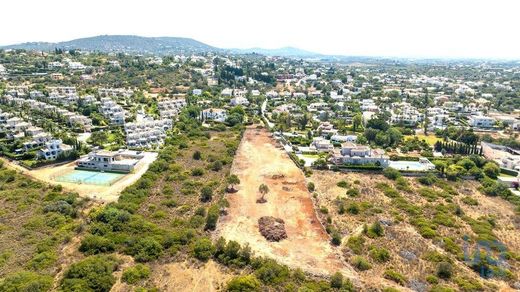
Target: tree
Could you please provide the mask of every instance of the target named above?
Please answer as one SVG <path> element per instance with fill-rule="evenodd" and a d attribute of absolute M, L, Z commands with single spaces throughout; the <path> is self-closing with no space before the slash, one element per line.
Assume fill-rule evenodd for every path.
<path fill-rule="evenodd" d="M 193 155 L 193 159 L 196 160 L 200 160 L 202 156 L 200 150 L 199 152 L 198 150 L 194 152 Z"/>
<path fill-rule="evenodd" d="M 262 195 L 261 198 L 256 201 L 259 203 L 264 203 L 268 201 L 265 199 L 265 195 L 269 192 L 269 189 L 267 185 L 263 184 L 262 183 L 259 187 L 259 191 Z"/>
<path fill-rule="evenodd" d="M 443 279 L 450 279 L 453 273 L 451 264 L 447 262 L 440 262 L 437 267 L 437 276 Z"/>
<path fill-rule="evenodd" d="M 192 248 L 193 255 L 198 259 L 202 261 L 206 261 L 211 257 L 212 257 L 215 252 L 215 248 L 212 243 L 211 240 L 205 237 L 203 237 L 196 240 L 193 245 Z"/>
<path fill-rule="evenodd" d="M 227 182 L 229 185 L 228 192 L 235 192 L 235 185 L 236 185 L 240 184 L 240 180 L 237 175 L 231 174 L 233 175 L 228 176 L 227 181 Z"/>
<path fill-rule="evenodd" d="M 484 165 L 483 170 L 484 174 L 491 178 L 496 179 L 498 176 L 500 172 L 500 168 L 494 163 L 493 162 L 489 162 Z"/>
<path fill-rule="evenodd" d="M 360 113 L 358 113 L 353 117 L 352 122 L 353 131 L 356 132 L 357 132 L 358 126 L 359 128 L 362 124 L 362 117 Z"/>
<path fill-rule="evenodd" d="M 245 276 L 238 276 L 234 278 L 228 283 L 227 287 L 227 291 L 234 292 L 243 292 L 256 291 L 260 291 L 260 283 L 257 278 L 253 275 L 247 275 Z"/>
<path fill-rule="evenodd" d="M 333 288 L 339 289 L 342 288 L 343 284 L 343 276 L 340 272 L 336 272 L 336 273 L 332 275 L 330 282 L 330 286 Z"/>
<path fill-rule="evenodd" d="M 212 188 L 208 187 L 210 186 L 206 186 L 202 188 L 200 196 L 200 200 L 203 202 L 207 202 L 212 200 L 213 192 Z"/>

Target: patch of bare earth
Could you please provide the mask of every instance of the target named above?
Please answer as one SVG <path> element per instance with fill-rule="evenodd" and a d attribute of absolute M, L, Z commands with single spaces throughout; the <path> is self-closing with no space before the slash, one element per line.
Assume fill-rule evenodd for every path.
<path fill-rule="evenodd" d="M 274 259 L 293 268 L 300 268 L 307 272 L 317 275 L 329 275 L 339 270 L 347 277 L 355 279 L 357 274 L 348 264 L 344 262 L 338 250 L 331 246 L 329 237 L 323 228 L 316 215 L 310 193 L 307 191 L 305 178 L 301 170 L 296 167 L 287 154 L 278 148 L 270 133 L 263 129 L 248 128 L 245 132 L 232 166 L 232 172 L 238 176 L 241 182 L 236 193 L 227 195 L 230 205 L 228 215 L 221 217 L 221 221 L 218 226 L 217 235 L 222 236 L 228 240 L 234 240 L 243 245 L 248 244 L 257 256 L 266 256 Z M 282 219 L 285 223 L 287 238 L 277 242 L 270 242 L 259 233 L 258 219 L 264 216 L 271 216 Z M 260 195 L 258 189 L 261 184 L 266 184 L 270 190 L 265 197 L 267 202 L 262 204 L 256 203 Z"/>
<path fill-rule="evenodd" d="M 150 281 L 152 285 L 162 291 L 188 291 L 199 292 L 220 291 L 224 290 L 226 284 L 234 275 L 221 269 L 223 268 L 213 261 L 209 261 L 201 266 L 194 266 L 190 265 L 186 262 L 180 263 L 171 263 L 158 265 L 152 267 L 152 277 Z M 124 290 L 116 290 L 119 291 L 126 291 Z"/>

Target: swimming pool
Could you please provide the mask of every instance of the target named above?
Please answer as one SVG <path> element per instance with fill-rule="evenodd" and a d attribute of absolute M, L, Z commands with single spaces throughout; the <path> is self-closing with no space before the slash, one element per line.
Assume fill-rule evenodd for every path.
<path fill-rule="evenodd" d="M 67 182 L 81 184 L 87 184 L 96 185 L 109 186 L 113 184 L 124 176 L 125 174 L 106 172 L 101 172 L 81 170 L 74 170 L 63 175 L 55 177 L 55 180 L 59 182 Z"/>
<path fill-rule="evenodd" d="M 390 161 L 388 166 L 401 171 L 426 171 L 435 169 L 435 166 L 429 161 L 425 162 L 411 161 Z"/>

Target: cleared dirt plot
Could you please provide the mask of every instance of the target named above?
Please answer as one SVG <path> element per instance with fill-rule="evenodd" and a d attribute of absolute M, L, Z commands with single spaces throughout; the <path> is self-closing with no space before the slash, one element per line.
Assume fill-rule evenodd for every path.
<path fill-rule="evenodd" d="M 307 272 L 319 275 L 328 274 L 340 271 L 347 277 L 356 278 L 356 273 L 342 259 L 339 253 L 330 245 L 330 239 L 317 218 L 311 197 L 306 187 L 306 183 L 303 173 L 294 164 L 285 152 L 277 148 L 274 140 L 270 137 L 270 133 L 263 129 L 248 128 L 245 132 L 232 166 L 232 172 L 238 176 L 241 182 L 237 192 L 226 196 L 230 204 L 227 216 L 223 216 L 219 225 L 218 234 L 229 240 L 234 240 L 242 244 L 248 244 L 257 256 L 266 256 L 274 259 L 293 268 L 300 268 Z M 269 242 L 259 232 L 258 219 L 264 216 L 271 216 L 282 219 L 285 223 L 287 238 L 277 242 Z M 261 184 L 266 184 L 270 191 L 265 195 L 266 203 L 257 203 L 257 199 L 261 197 L 258 189 Z"/>

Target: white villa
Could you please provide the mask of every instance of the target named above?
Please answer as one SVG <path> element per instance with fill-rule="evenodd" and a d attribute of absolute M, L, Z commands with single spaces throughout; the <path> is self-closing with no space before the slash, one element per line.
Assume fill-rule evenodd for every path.
<path fill-rule="evenodd" d="M 227 118 L 227 111 L 223 109 L 213 108 L 209 108 L 211 109 L 205 109 L 201 111 L 201 119 L 204 120 L 210 120 L 218 122 L 224 122 Z"/>
<path fill-rule="evenodd" d="M 125 150 L 113 151 L 100 150 L 91 152 L 86 156 L 81 158 L 76 161 L 77 169 L 81 169 L 101 171 L 108 171 L 130 173 L 144 156 L 141 152 Z"/>
<path fill-rule="evenodd" d="M 232 98 L 230 101 L 230 105 L 235 106 L 241 105 L 246 106 L 250 105 L 249 104 L 249 102 L 246 97 L 240 96 L 239 96 Z"/>
<path fill-rule="evenodd" d="M 331 161 L 336 164 L 377 164 L 383 167 L 388 166 L 389 162 L 389 158 L 382 149 L 372 149 L 368 146 L 361 145 L 357 145 L 351 142 L 346 142 L 341 145 L 341 150 L 336 150 L 332 156 Z"/>
<path fill-rule="evenodd" d="M 473 115 L 468 118 L 468 122 L 469 126 L 477 128 L 491 128 L 495 125 L 496 121 L 496 119 L 491 117 L 480 115 Z"/>
<path fill-rule="evenodd" d="M 332 143 L 328 140 L 321 137 L 315 137 L 311 143 L 309 149 L 309 150 L 313 152 L 315 151 L 320 153 L 325 152 L 330 152 L 334 150 L 334 147 Z"/>

